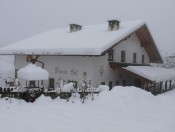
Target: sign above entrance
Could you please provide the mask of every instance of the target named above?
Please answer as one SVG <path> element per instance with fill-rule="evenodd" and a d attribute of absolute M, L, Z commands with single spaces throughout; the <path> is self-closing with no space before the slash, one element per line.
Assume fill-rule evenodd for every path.
<path fill-rule="evenodd" d="M 55 67 L 55 73 L 62 74 L 60 75 L 65 75 L 69 74 L 73 76 L 77 76 L 78 74 L 78 70 L 74 69 L 68 70 L 63 70 L 58 67 Z"/>

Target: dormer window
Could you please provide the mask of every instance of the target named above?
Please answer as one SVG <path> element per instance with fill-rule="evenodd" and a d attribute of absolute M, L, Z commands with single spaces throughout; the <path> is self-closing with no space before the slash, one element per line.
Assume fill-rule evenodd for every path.
<path fill-rule="evenodd" d="M 109 20 L 108 23 L 108 31 L 118 30 L 119 28 L 120 21 L 116 20 Z"/>
<path fill-rule="evenodd" d="M 114 57 L 113 59 L 113 49 L 111 49 L 108 53 L 108 61 L 113 61 Z"/>
<path fill-rule="evenodd" d="M 70 24 L 70 32 L 74 32 L 78 31 L 82 29 L 82 26 L 77 24 Z"/>

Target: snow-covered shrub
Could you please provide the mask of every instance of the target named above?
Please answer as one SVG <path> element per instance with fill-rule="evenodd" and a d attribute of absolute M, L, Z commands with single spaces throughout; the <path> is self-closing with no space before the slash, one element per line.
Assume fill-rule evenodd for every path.
<path fill-rule="evenodd" d="M 71 82 L 67 84 L 66 84 L 62 87 L 61 92 L 69 92 L 69 94 L 72 90 L 73 92 L 74 87 L 72 82 Z"/>
<path fill-rule="evenodd" d="M 109 86 L 105 85 L 101 85 L 98 87 L 99 91 L 100 92 L 105 91 L 109 91 Z"/>

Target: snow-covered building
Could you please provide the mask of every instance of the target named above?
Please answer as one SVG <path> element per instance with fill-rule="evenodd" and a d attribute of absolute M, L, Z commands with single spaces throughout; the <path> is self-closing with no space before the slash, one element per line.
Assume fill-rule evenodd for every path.
<path fill-rule="evenodd" d="M 161 63 L 163 62 L 160 54 L 153 39 L 145 22 L 143 21 L 126 21 L 120 22 L 116 20 L 111 20 L 104 24 L 85 26 L 81 26 L 77 24 L 70 24 L 70 27 L 63 28 L 59 29 L 55 29 L 36 35 L 32 37 L 13 44 L 7 46 L 0 49 L 0 54 L 7 55 L 15 55 L 15 67 L 16 71 L 21 68 L 25 66 L 29 61 L 36 64 L 41 67 L 45 69 L 49 72 L 49 81 L 45 85 L 49 88 L 53 88 L 57 87 L 57 84 L 60 79 L 63 79 L 66 83 L 71 82 L 75 82 L 77 87 L 81 87 L 80 81 L 85 80 L 91 80 L 92 86 L 97 87 L 102 84 L 109 85 L 110 89 L 111 88 L 116 85 L 125 85 L 142 87 L 149 86 L 145 85 L 154 81 L 150 79 L 132 72 L 122 67 L 131 66 L 147 66 L 151 63 Z"/>

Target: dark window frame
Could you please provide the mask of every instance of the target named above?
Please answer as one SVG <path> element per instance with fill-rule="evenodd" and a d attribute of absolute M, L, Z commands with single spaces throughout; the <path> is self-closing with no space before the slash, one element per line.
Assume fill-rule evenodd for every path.
<path fill-rule="evenodd" d="M 54 86 L 55 86 L 55 79 L 54 78 L 49 78 L 49 87 L 50 89 L 54 89 Z M 53 83 L 51 84 L 51 82 Z M 51 80 L 53 80 L 51 81 Z M 53 82 L 52 82 L 53 81 Z"/>
<path fill-rule="evenodd" d="M 108 53 L 108 61 L 113 61 L 114 59 L 114 51 L 115 50 L 111 49 L 110 50 Z"/>
<path fill-rule="evenodd" d="M 119 80 L 116 81 L 116 86 L 119 86 Z"/>
<path fill-rule="evenodd" d="M 122 86 L 124 86 L 125 88 L 126 84 L 126 80 L 122 80 Z"/>
<path fill-rule="evenodd" d="M 137 63 L 137 55 L 135 51 L 133 54 L 133 63 Z"/>
<path fill-rule="evenodd" d="M 30 82 L 29 80 L 29 87 L 36 87 L 36 83 L 35 80 L 31 80 Z"/>
<path fill-rule="evenodd" d="M 101 82 L 101 85 L 105 85 L 105 82 Z"/>
<path fill-rule="evenodd" d="M 17 73 L 19 69 L 15 69 L 15 79 L 19 77 L 18 76 Z"/>
<path fill-rule="evenodd" d="M 113 82 L 111 81 L 109 81 L 109 89 L 110 91 L 113 87 Z"/>
<path fill-rule="evenodd" d="M 145 62 L 145 57 L 146 56 L 142 55 L 142 64 L 146 63 Z"/>
<path fill-rule="evenodd" d="M 126 62 L 126 54 L 125 50 L 121 50 L 121 62 Z"/>

